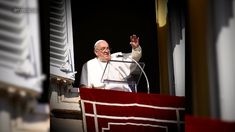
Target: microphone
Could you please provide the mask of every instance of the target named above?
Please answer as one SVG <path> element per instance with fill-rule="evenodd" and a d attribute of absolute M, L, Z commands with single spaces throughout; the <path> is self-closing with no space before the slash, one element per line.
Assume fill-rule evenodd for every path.
<path fill-rule="evenodd" d="M 122 55 L 117 55 L 116 57 L 120 58 L 121 57 L 125 57 Z"/>
<path fill-rule="evenodd" d="M 130 59 L 131 59 L 131 60 L 137 64 L 137 65 L 141 70 L 145 77 L 147 85 L 147 93 L 149 94 L 150 91 L 149 86 L 149 82 L 146 74 L 142 67 L 141 67 L 137 61 L 132 58 L 128 56 L 126 57 Z M 122 55 L 117 55 L 116 57 L 120 58 L 121 57 L 125 57 Z"/>

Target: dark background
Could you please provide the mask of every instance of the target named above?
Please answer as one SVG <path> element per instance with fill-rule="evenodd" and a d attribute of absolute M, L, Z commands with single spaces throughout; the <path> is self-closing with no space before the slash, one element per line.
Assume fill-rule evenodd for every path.
<path fill-rule="evenodd" d="M 41 96 L 38 100 L 39 102 L 44 103 L 48 103 L 49 101 L 49 85 L 50 79 L 49 81 L 50 75 L 50 66 L 49 62 L 50 58 L 50 54 L 49 53 L 50 49 L 49 32 L 50 34 L 49 25 L 49 1 L 44 0 L 40 0 L 42 1 L 39 1 L 39 12 L 40 28 L 41 46 L 41 53 L 42 69 L 43 73 L 46 77 L 43 84 L 43 91 Z"/>

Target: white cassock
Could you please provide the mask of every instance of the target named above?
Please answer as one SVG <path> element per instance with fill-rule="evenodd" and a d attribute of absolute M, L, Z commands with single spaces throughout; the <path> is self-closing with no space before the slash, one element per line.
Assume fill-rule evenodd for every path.
<path fill-rule="evenodd" d="M 135 67 L 130 66 L 131 63 L 127 64 L 128 63 L 109 63 L 108 67 L 107 68 L 106 66 L 107 62 L 102 62 L 97 58 L 93 58 L 87 62 L 83 65 L 80 80 L 80 85 L 84 85 L 88 88 L 100 88 L 116 90 L 127 91 L 131 92 L 131 90 L 128 84 L 122 83 L 104 83 L 102 79 L 103 78 L 108 78 L 113 80 L 124 81 L 125 77 L 127 77 Z M 133 48 L 131 53 L 125 53 L 119 52 L 111 54 L 111 60 L 126 61 L 133 61 L 129 58 L 135 59 L 133 60 L 139 61 L 142 55 L 142 51 L 140 46 L 134 50 Z M 121 55 L 125 57 L 118 57 L 116 56 Z M 106 67 L 106 71 L 104 75 L 103 75 L 105 68 Z"/>

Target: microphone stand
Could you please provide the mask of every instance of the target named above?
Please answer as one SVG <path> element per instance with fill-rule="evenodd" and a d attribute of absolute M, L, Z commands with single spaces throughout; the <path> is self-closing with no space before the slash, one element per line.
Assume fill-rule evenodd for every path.
<path fill-rule="evenodd" d="M 126 57 L 132 60 L 132 61 L 136 63 L 141 70 L 145 77 L 147 85 L 147 93 L 149 94 L 150 91 L 149 86 L 149 82 L 146 74 L 142 67 L 141 67 L 137 61 L 132 58 L 128 56 Z M 125 57 L 122 55 L 117 55 L 117 57 Z"/>

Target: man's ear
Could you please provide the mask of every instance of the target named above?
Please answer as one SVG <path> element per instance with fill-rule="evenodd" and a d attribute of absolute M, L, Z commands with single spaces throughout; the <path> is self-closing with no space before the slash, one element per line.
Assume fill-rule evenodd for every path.
<path fill-rule="evenodd" d="M 94 52 L 96 56 L 98 55 L 97 50 L 94 49 Z"/>

